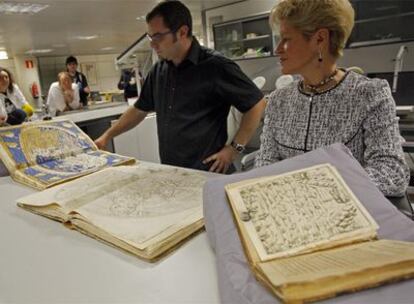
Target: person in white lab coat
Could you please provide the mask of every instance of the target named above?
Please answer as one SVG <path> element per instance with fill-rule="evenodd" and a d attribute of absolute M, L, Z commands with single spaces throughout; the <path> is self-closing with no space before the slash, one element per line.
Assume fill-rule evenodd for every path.
<path fill-rule="evenodd" d="M 2 104 L 3 111 L 5 112 L 0 118 L 0 124 L 5 123 L 12 125 L 20 124 L 25 121 L 26 117 L 33 113 L 33 109 L 28 102 L 22 93 L 17 85 L 14 81 L 13 76 L 10 71 L 4 68 L 0 67 L 0 101 Z"/>
<path fill-rule="evenodd" d="M 53 116 L 62 112 L 78 109 L 80 108 L 80 102 L 79 93 L 77 85 L 72 82 L 70 75 L 66 72 L 62 72 L 58 74 L 58 81 L 51 84 L 48 95 L 47 100 L 47 105 L 49 106 L 49 110 L 52 115 Z"/>

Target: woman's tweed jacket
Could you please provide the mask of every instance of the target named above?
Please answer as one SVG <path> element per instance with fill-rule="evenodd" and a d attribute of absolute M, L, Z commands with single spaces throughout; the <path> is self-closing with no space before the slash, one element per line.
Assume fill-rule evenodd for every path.
<path fill-rule="evenodd" d="M 365 169 L 372 180 L 385 195 L 398 196 L 403 194 L 408 184 L 409 178 L 409 169 L 405 161 L 401 145 L 395 106 L 388 83 L 384 80 L 376 79 L 371 79 L 353 72 L 348 72 L 342 80 L 335 88 L 320 94 L 311 95 L 303 92 L 299 89 L 299 80 L 295 81 L 287 87 L 275 90 L 270 96 L 266 110 L 260 150 L 257 156 L 255 165 L 258 167 L 273 163 L 324 146 L 339 142 L 345 144 Z"/>

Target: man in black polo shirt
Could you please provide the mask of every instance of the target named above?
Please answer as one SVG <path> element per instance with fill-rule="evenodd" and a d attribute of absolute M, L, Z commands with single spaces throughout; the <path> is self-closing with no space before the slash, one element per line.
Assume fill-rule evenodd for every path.
<path fill-rule="evenodd" d="M 117 123 L 96 140 L 98 148 L 104 148 L 112 138 L 136 126 L 144 119 L 148 112 L 155 111 L 157 115 L 157 121 L 160 157 L 162 163 L 197 169 L 224 173 L 228 171 L 236 155 L 243 150 L 257 128 L 265 105 L 262 93 L 235 63 L 212 50 L 202 47 L 192 35 L 192 20 L 188 8 L 178 1 L 166 1 L 158 4 L 146 17 L 148 31 L 147 36 L 161 60 L 155 64 L 146 78 L 138 101 L 123 114 Z M 243 113 L 240 127 L 233 140 L 231 145 L 225 145 L 227 138 L 227 118 L 231 104 Z"/>

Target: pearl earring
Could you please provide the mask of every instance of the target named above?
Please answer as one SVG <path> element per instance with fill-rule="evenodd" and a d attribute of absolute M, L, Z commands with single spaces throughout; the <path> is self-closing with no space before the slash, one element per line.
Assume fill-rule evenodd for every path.
<path fill-rule="evenodd" d="M 319 50 L 319 54 L 318 61 L 321 62 L 323 61 L 322 54 L 321 50 Z"/>

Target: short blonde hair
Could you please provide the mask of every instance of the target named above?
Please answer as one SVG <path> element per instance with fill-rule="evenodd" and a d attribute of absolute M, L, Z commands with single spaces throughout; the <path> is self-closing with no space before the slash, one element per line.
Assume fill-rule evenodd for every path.
<path fill-rule="evenodd" d="M 72 83 L 72 79 L 69 73 L 65 71 L 63 71 L 58 74 L 58 82 L 60 87 L 61 87 L 67 82 L 66 84 L 68 85 Z M 72 88 L 71 86 L 70 89 Z"/>
<path fill-rule="evenodd" d="M 59 79 L 57 80 L 65 79 L 63 78 L 67 78 L 71 79 L 70 74 L 68 72 L 64 71 L 63 71 L 59 73 L 57 78 Z"/>
<path fill-rule="evenodd" d="M 329 52 L 336 58 L 342 56 L 346 42 L 352 31 L 354 24 L 354 9 L 348 0 L 279 0 L 271 12 L 269 22 L 273 28 L 277 28 L 281 20 L 288 22 L 292 26 L 299 30 L 305 37 L 309 37 L 321 28 L 325 28 L 329 30 L 330 40 Z"/>

